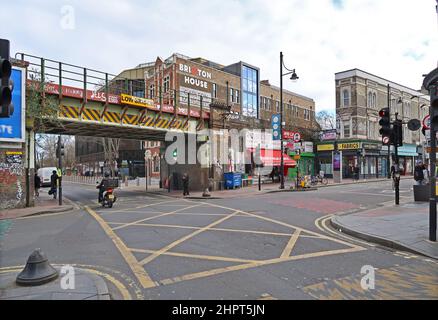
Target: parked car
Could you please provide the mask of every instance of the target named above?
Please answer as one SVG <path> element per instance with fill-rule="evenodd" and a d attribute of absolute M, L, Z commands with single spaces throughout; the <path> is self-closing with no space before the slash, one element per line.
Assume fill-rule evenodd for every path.
<path fill-rule="evenodd" d="M 45 167 L 38 169 L 37 173 L 38 175 L 41 179 L 41 187 L 49 187 L 51 183 L 51 179 L 50 178 L 54 170 L 57 171 L 57 168 L 55 167 Z"/>

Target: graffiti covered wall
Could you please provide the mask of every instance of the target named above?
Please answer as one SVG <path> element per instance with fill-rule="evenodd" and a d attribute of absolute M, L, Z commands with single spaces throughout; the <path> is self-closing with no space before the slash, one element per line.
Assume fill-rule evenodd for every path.
<path fill-rule="evenodd" d="M 25 207 L 26 203 L 26 181 L 25 158 L 24 152 L 19 149 L 0 149 L 0 209 L 19 208 Z"/>

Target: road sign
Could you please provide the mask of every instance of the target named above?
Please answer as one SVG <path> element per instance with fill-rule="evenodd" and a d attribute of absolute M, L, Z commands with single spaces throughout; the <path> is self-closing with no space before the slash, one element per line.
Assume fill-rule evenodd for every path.
<path fill-rule="evenodd" d="M 391 139 L 387 136 L 384 136 L 382 139 L 383 144 L 385 145 L 389 144 L 390 140 Z"/>
<path fill-rule="evenodd" d="M 416 131 L 416 130 L 420 129 L 421 125 L 421 124 L 420 120 L 416 119 L 411 119 L 410 121 L 409 119 L 407 126 L 408 124 L 408 129 L 412 131 Z"/>
<path fill-rule="evenodd" d="M 273 132 L 273 140 L 280 140 L 281 138 L 281 133 L 280 118 L 280 114 L 273 114 L 271 119 L 271 123 Z"/>
<path fill-rule="evenodd" d="M 300 133 L 296 132 L 294 134 L 294 139 L 293 137 L 294 142 L 298 142 L 301 141 L 301 137 Z"/>
<path fill-rule="evenodd" d="M 426 115 L 422 122 L 424 128 L 429 129 L 430 129 L 430 115 Z"/>
<path fill-rule="evenodd" d="M 12 103 L 14 106 L 14 113 L 8 118 L 0 118 L 0 141 L 17 142 L 25 142 L 25 69 L 21 68 L 13 67 L 12 72 L 11 78 L 15 86 L 15 87 L 12 93 Z"/>

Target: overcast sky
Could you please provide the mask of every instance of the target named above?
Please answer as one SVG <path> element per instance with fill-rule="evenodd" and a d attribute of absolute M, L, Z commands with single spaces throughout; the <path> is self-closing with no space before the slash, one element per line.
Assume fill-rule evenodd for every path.
<path fill-rule="evenodd" d="M 11 53 L 22 52 L 75 64 L 115 74 L 144 62 L 154 61 L 157 56 L 165 58 L 176 52 L 193 57 L 203 57 L 224 65 L 243 61 L 261 68 L 261 79 L 269 79 L 272 84 L 279 85 L 279 52 L 283 51 L 287 68 L 295 68 L 300 78 L 298 82 L 292 83 L 285 78 L 285 88 L 315 99 L 317 110 L 335 110 L 335 90 L 334 73 L 354 68 L 359 68 L 396 82 L 416 89 L 420 88 L 424 74 L 437 67 L 438 55 L 438 25 L 435 0 L 188 0 L 156 0 L 140 1 L 102 0 L 52 1 L 48 0 L 32 1 L 16 0 L 2 5 L 10 10 L 0 10 L 0 37 L 11 40 Z"/>

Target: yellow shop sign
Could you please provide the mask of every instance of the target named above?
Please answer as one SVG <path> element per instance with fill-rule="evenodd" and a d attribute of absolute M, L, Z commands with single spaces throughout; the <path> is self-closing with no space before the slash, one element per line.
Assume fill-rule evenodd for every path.
<path fill-rule="evenodd" d="M 330 151 L 334 150 L 334 145 L 332 144 L 320 144 L 322 145 L 317 145 L 317 151 Z"/>
<path fill-rule="evenodd" d="M 360 144 L 359 142 L 356 142 L 352 143 L 342 143 L 338 144 L 338 149 L 340 150 L 353 149 L 355 150 L 360 148 Z"/>
<path fill-rule="evenodd" d="M 121 94 L 121 103 L 123 104 L 136 106 L 150 108 L 154 108 L 154 102 L 153 100 L 140 97 L 133 96 L 125 94 Z"/>

